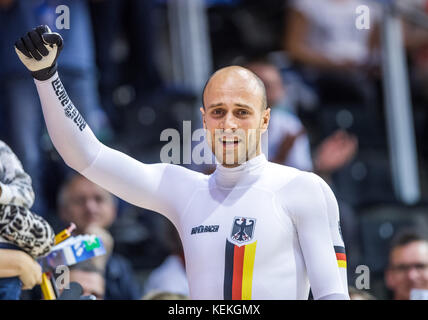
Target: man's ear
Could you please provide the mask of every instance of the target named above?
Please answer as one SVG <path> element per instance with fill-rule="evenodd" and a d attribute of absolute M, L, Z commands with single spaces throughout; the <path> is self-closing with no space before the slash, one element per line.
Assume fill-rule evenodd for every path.
<path fill-rule="evenodd" d="M 205 113 L 205 111 L 203 107 L 200 107 L 200 111 L 202 115 L 203 128 L 206 129 Z"/>
<path fill-rule="evenodd" d="M 268 128 L 269 123 L 270 119 L 270 113 L 271 109 L 268 107 L 264 110 L 262 115 L 261 124 L 260 128 L 262 133 L 264 133 Z"/>

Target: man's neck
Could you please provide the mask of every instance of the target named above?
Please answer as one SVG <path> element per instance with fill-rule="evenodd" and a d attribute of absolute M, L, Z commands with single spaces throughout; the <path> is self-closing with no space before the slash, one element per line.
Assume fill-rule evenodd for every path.
<path fill-rule="evenodd" d="M 242 162 L 238 161 L 232 164 L 221 163 L 222 166 L 226 168 L 235 168 L 243 164 L 260 155 L 261 153 L 261 149 L 260 145 L 259 145 L 256 152 L 251 154 L 248 154 L 245 160 L 245 162 Z"/>
<path fill-rule="evenodd" d="M 217 185 L 224 188 L 233 188 L 239 183 L 241 186 L 253 184 L 259 177 L 267 161 L 264 154 L 262 152 L 258 157 L 254 157 L 238 166 L 232 167 L 226 167 L 223 165 L 218 165 L 214 174 L 214 178 Z"/>

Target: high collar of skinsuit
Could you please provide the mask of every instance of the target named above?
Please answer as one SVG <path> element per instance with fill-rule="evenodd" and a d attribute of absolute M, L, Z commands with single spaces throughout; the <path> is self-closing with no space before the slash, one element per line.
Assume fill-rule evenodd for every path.
<path fill-rule="evenodd" d="M 230 168 L 225 167 L 219 163 L 213 175 L 217 186 L 224 188 L 233 188 L 237 186 L 245 186 L 252 183 L 257 180 L 260 176 L 263 170 L 268 162 L 264 154 L 262 152 L 261 154 L 236 167 Z"/>

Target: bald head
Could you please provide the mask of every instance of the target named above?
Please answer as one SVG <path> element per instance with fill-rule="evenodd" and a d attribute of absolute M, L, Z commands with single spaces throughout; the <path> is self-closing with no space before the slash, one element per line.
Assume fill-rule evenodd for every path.
<path fill-rule="evenodd" d="M 207 83 L 203 93 L 203 108 L 200 108 L 204 129 L 208 130 L 209 144 L 217 159 L 222 165 L 232 167 L 237 166 L 261 153 L 261 134 L 267 130 L 270 117 L 270 108 L 267 108 L 265 87 L 262 81 L 251 71 L 243 67 L 231 66 L 219 70 L 213 74 Z"/>
<path fill-rule="evenodd" d="M 209 79 L 206 84 L 203 91 L 203 102 L 204 108 L 208 107 L 206 104 L 207 102 L 205 98 L 207 92 L 220 92 L 224 94 L 232 94 L 248 93 L 257 96 L 262 110 L 267 109 L 267 102 L 265 86 L 259 77 L 251 71 L 245 68 L 238 66 L 230 66 L 218 70 Z"/>

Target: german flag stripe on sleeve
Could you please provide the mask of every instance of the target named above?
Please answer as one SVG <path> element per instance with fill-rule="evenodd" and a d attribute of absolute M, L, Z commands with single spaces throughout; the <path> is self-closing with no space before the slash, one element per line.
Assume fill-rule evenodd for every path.
<path fill-rule="evenodd" d="M 345 247 L 339 246 L 334 246 L 335 254 L 336 252 L 336 257 L 338 264 L 339 267 L 342 268 L 347 268 L 346 255 Z"/>
<path fill-rule="evenodd" d="M 251 300 L 253 273 L 255 256 L 257 241 L 247 245 L 239 246 L 235 245 L 228 240 L 226 241 L 225 256 L 224 292 L 224 300 Z"/>

